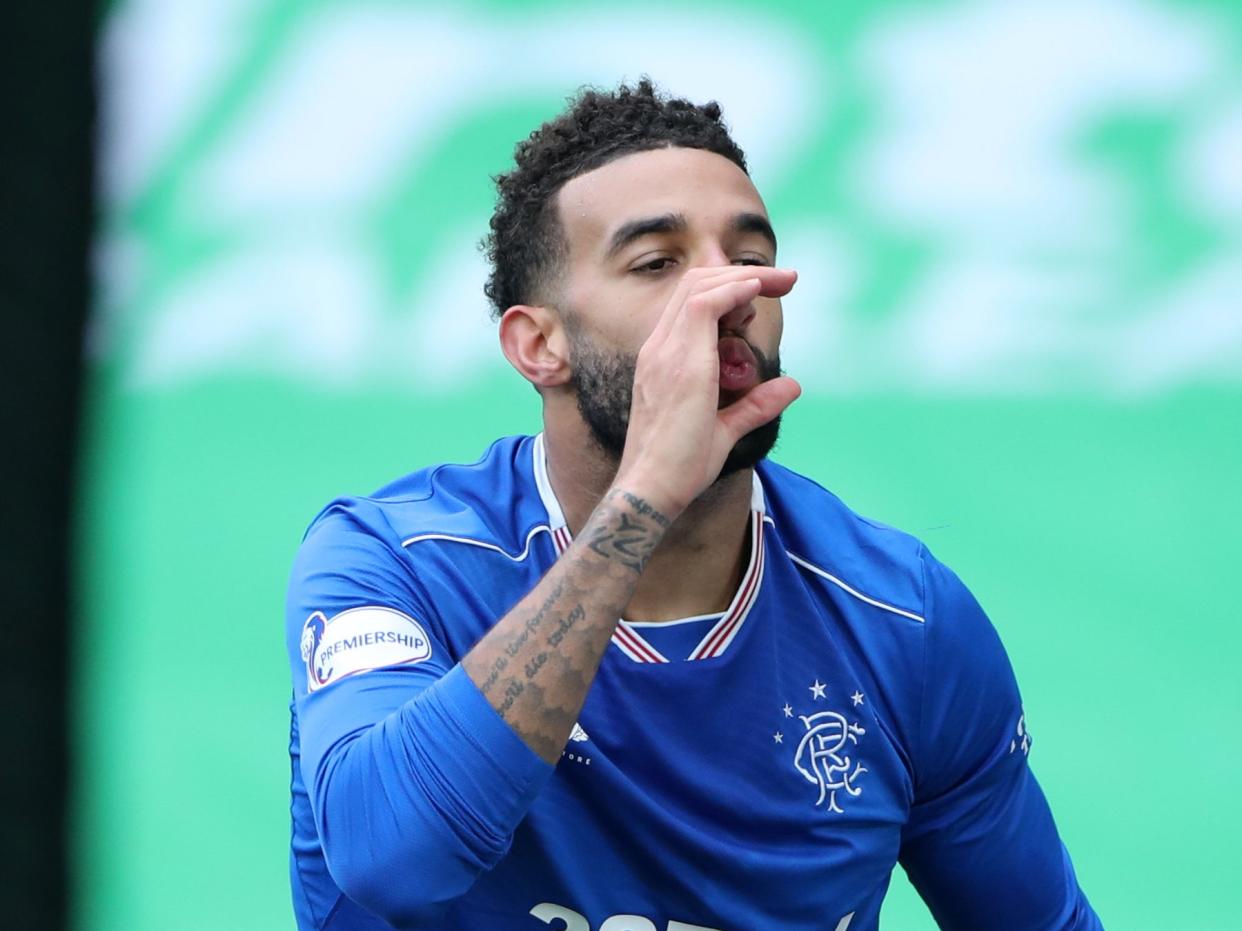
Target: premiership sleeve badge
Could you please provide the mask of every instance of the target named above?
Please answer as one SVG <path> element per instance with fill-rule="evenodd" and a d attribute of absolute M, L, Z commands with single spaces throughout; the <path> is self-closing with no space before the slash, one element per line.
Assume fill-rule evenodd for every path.
<path fill-rule="evenodd" d="M 412 618 L 394 609 L 376 606 L 348 609 L 329 618 L 321 611 L 312 612 L 304 624 L 300 644 L 302 661 L 306 664 L 308 692 L 314 692 L 345 677 L 384 667 L 419 663 L 431 657 L 431 642 L 421 625 Z"/>

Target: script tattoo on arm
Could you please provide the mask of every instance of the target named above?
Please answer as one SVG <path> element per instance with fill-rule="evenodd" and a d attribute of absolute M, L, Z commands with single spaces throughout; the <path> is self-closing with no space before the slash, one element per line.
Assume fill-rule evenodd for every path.
<path fill-rule="evenodd" d="M 574 542 L 537 585 L 486 634 L 462 660 L 464 669 L 493 707 L 533 751 L 550 764 L 556 762 L 583 705 L 601 659 L 621 615 L 632 596 L 641 572 L 672 522 L 640 496 L 615 488 L 600 503 Z"/>

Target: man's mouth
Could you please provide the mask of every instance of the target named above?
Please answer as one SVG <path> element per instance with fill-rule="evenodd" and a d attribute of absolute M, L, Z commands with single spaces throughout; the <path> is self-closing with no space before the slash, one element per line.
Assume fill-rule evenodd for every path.
<path fill-rule="evenodd" d="M 741 337 L 729 334 L 722 334 L 718 342 L 718 353 L 720 361 L 719 385 L 722 392 L 733 394 L 745 393 L 760 382 L 760 374 L 758 362 L 748 343 Z"/>

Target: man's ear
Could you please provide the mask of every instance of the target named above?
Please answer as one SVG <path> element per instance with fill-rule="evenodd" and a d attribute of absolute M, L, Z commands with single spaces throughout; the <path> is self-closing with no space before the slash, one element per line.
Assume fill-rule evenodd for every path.
<path fill-rule="evenodd" d="M 563 324 L 558 314 L 550 308 L 538 305 L 513 305 L 504 312 L 499 325 L 499 340 L 505 356 L 513 367 L 536 388 L 556 387 L 567 383 L 571 374 L 568 357 L 568 341 Z"/>

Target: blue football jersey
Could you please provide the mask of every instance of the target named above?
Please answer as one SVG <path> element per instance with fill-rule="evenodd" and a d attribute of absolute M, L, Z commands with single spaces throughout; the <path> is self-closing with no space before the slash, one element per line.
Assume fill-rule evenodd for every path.
<path fill-rule="evenodd" d="M 748 566 L 725 612 L 658 624 L 621 620 L 560 761 L 552 768 L 526 747 L 466 677 L 458 662 L 547 572 L 572 539 L 547 477 L 541 436 L 499 439 L 473 466 L 444 465 L 410 474 L 368 498 L 339 498 L 316 517 L 295 560 L 287 607 L 287 641 L 292 672 L 292 887 L 301 929 L 403 928 L 502 931 L 864 931 L 875 928 L 892 869 L 901 863 L 943 929 L 1098 929 L 1027 760 L 1032 745 L 1014 676 L 996 632 L 965 586 L 914 537 L 859 517 L 816 483 L 768 461 L 755 468 Z"/>

